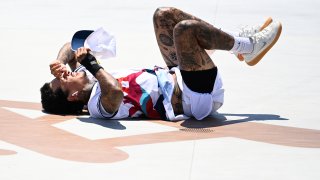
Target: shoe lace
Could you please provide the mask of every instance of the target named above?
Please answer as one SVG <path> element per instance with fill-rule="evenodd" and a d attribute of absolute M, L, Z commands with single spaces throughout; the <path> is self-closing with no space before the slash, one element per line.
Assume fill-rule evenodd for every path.
<path fill-rule="evenodd" d="M 257 33 L 253 36 L 249 37 L 256 43 L 260 42 L 260 41 L 265 39 L 269 37 L 270 35 L 268 28 L 266 28 L 264 29 L 258 33 Z"/>
<path fill-rule="evenodd" d="M 256 33 L 257 31 L 260 27 L 256 25 L 257 26 L 249 26 L 248 25 L 240 27 L 240 29 L 239 36 L 242 37 L 249 37 Z"/>

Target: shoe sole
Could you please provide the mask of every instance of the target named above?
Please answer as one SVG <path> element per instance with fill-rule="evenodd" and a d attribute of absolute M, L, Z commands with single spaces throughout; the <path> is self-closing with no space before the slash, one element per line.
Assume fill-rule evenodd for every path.
<path fill-rule="evenodd" d="M 265 49 L 256 57 L 252 60 L 248 62 L 246 62 L 249 66 L 253 66 L 257 64 L 264 56 L 273 46 L 278 40 L 281 34 L 282 30 L 282 24 L 280 23 L 278 31 L 275 38 L 269 46 Z"/>
<path fill-rule="evenodd" d="M 273 20 L 270 16 L 264 23 L 261 27 L 259 31 L 261 31 L 273 22 Z M 241 55 L 243 54 L 238 54 L 237 57 L 240 61 L 243 61 L 244 59 L 245 58 Z"/>

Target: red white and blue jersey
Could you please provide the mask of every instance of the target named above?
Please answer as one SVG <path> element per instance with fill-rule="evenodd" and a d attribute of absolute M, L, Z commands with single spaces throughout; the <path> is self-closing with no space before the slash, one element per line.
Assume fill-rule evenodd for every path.
<path fill-rule="evenodd" d="M 155 71 L 151 70 L 127 70 L 123 71 L 117 71 L 116 73 L 110 72 L 111 75 L 116 78 L 121 85 L 124 94 L 124 98 L 117 112 L 113 114 L 106 112 L 101 103 L 101 91 L 99 83 L 96 83 L 93 88 L 91 94 L 88 104 L 88 109 L 91 116 L 97 118 L 103 118 L 120 119 L 130 117 L 139 117 L 158 118 L 166 119 L 165 115 L 165 111 L 163 105 L 163 96 L 158 84 L 158 79 Z M 173 84 L 173 80 L 169 83 Z"/>

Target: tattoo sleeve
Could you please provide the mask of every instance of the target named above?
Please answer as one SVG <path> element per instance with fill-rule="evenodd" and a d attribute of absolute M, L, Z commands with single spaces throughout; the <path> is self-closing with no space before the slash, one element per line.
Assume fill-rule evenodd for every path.
<path fill-rule="evenodd" d="M 121 86 L 115 78 L 104 70 L 102 69 L 100 69 L 96 74 L 95 78 L 96 77 L 100 85 L 101 91 L 101 102 L 104 108 L 107 112 L 112 114 L 116 112 L 118 110 L 123 99 L 123 93 L 121 89 Z"/>
<path fill-rule="evenodd" d="M 62 63 L 64 64 L 68 64 L 70 66 L 71 70 L 77 69 L 76 68 L 78 65 L 77 61 L 75 60 L 75 56 L 74 52 L 71 49 L 71 43 L 67 43 L 65 44 L 64 44 L 62 48 L 60 50 L 58 54 L 57 59 L 58 60 Z"/>

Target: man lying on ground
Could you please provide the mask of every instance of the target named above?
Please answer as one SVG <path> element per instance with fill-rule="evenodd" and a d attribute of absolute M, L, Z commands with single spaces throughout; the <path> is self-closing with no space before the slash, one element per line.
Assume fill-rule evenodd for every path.
<path fill-rule="evenodd" d="M 139 71 L 113 72 L 108 72 L 100 66 L 88 48 L 82 47 L 72 47 L 70 43 L 66 43 L 60 51 L 57 59 L 50 64 L 50 69 L 55 78 L 50 83 L 45 83 L 41 89 L 42 106 L 46 112 L 58 114 L 65 114 L 80 113 L 86 106 L 91 116 L 97 118 L 119 119 L 130 117 L 136 117 L 159 118 L 171 121 L 185 119 L 192 117 L 201 120 L 208 116 L 213 114 L 223 105 L 224 91 L 221 78 L 218 69 L 206 51 L 216 49 L 230 51 L 235 54 L 241 60 L 252 66 L 258 63 L 277 41 L 281 33 L 282 27 L 280 22 L 275 22 L 270 18 L 261 25 L 246 29 L 236 34 L 227 33 L 215 27 L 196 17 L 175 8 L 158 8 L 155 12 L 153 18 L 155 33 L 159 47 L 167 68 L 144 69 Z M 66 64 L 68 64 L 72 72 L 67 71 Z"/>

